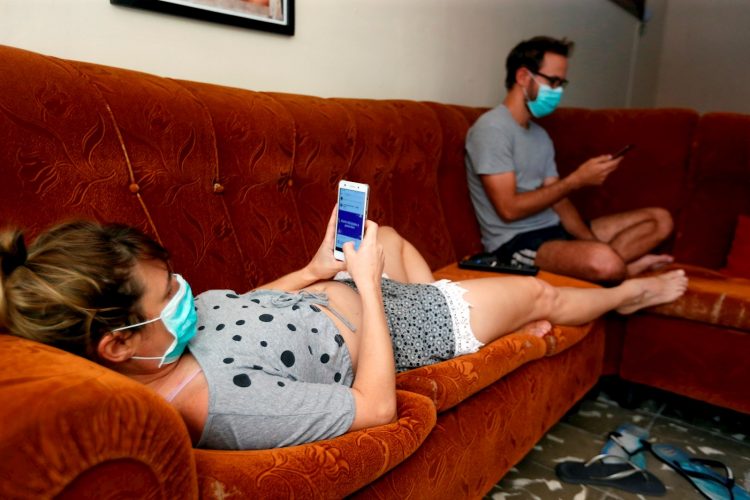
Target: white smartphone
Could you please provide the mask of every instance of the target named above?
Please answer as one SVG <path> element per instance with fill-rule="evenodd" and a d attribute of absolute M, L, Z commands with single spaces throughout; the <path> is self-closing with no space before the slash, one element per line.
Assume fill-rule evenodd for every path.
<path fill-rule="evenodd" d="M 338 185 L 338 207 L 336 219 L 336 229 L 334 251 L 334 257 L 341 261 L 345 260 L 343 250 L 343 246 L 346 242 L 353 241 L 355 249 L 359 248 L 365 229 L 369 197 L 369 185 L 343 180 Z"/>

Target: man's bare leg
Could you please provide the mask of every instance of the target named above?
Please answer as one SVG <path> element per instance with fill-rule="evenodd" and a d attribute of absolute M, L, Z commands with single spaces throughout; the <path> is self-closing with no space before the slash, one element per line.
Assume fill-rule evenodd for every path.
<path fill-rule="evenodd" d="M 535 265 L 546 271 L 569 276 L 590 281 L 618 281 L 624 279 L 626 275 L 626 269 L 625 264 L 621 257 L 606 243 L 580 240 L 569 241 L 563 240 L 554 240 L 542 244 L 538 249 L 535 260 Z"/>
<path fill-rule="evenodd" d="M 567 325 L 584 324 L 611 310 L 617 310 L 623 314 L 629 314 L 643 308 L 675 300 L 684 293 L 687 286 L 687 278 L 681 269 L 657 276 L 631 279 L 614 288 L 588 288 L 554 287 L 538 279 L 525 277 L 489 278 L 461 281 L 459 285 L 468 290 L 464 297 L 471 305 L 471 325 L 475 335 L 480 342 L 487 343 L 532 322 L 546 320 L 556 324 Z"/>
<path fill-rule="evenodd" d="M 592 221 L 591 226 L 592 231 L 599 240 L 609 244 L 628 265 L 626 273 L 630 276 L 634 276 L 646 270 L 671 263 L 673 259 L 668 255 L 646 254 L 670 235 L 673 225 L 671 215 L 664 209 L 654 207 L 630 211 L 598 218 Z"/>

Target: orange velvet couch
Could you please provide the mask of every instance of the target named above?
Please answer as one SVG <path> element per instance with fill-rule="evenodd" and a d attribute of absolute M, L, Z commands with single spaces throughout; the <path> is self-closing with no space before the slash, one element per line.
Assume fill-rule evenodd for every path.
<path fill-rule="evenodd" d="M 304 265 L 317 248 L 335 198 L 336 183 L 343 177 L 372 185 L 370 217 L 396 228 L 421 250 L 438 276 L 458 279 L 479 274 L 455 268 L 458 258 L 479 250 L 479 234 L 466 187 L 463 162 L 465 132 L 483 109 L 422 102 L 333 99 L 257 92 L 164 78 L 116 68 L 58 59 L 0 45 L 0 191 L 3 225 L 22 226 L 30 237 L 62 218 L 83 217 L 133 224 L 157 238 L 172 252 L 174 265 L 198 292 L 219 286 L 244 291 Z M 596 383 L 604 368 L 628 376 L 645 350 L 629 354 L 629 341 L 641 333 L 638 322 L 682 321 L 703 327 L 703 320 L 686 317 L 684 304 L 628 320 L 601 320 L 578 327 L 557 327 L 544 340 L 514 332 L 474 354 L 398 375 L 398 422 L 321 442 L 281 449 L 231 452 L 194 449 L 177 413 L 153 392 L 109 370 L 58 350 L 0 332 L 0 498 L 48 497 L 223 498 L 232 495 L 245 498 L 479 498 L 531 449 L 538 439 Z M 580 139 L 587 131 L 608 140 L 594 146 L 610 151 L 624 142 L 639 142 L 636 158 L 649 159 L 646 167 L 635 165 L 631 188 L 642 188 L 641 173 L 656 187 L 618 202 L 605 190 L 583 205 L 589 215 L 606 208 L 668 201 L 675 216 L 687 211 L 685 202 L 699 116 L 683 111 L 648 112 L 561 110 L 548 125 L 557 144 L 563 170 L 590 152 Z M 542 272 L 540 277 L 558 285 L 592 285 Z M 621 132 L 633 127 L 660 131 L 624 141 Z M 744 335 L 744 328 L 713 323 L 711 328 Z M 712 266 L 677 250 L 689 262 Z"/>

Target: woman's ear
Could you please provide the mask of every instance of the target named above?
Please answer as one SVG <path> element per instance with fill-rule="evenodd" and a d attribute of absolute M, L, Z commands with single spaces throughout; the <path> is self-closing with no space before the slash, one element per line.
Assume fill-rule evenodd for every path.
<path fill-rule="evenodd" d="M 120 332 L 107 332 L 100 340 L 97 347 L 97 353 L 100 358 L 112 363 L 120 363 L 129 360 L 134 354 L 140 338 L 139 333 L 125 334 L 125 335 Z"/>

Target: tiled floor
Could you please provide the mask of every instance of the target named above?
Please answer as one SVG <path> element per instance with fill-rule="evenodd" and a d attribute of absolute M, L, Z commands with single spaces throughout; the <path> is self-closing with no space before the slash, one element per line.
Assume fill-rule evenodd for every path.
<path fill-rule="evenodd" d="M 622 394 L 623 384 L 615 380 L 603 380 L 598 389 L 585 398 L 579 408 L 572 411 L 547 433 L 529 454 L 504 477 L 484 499 L 503 499 L 626 500 L 648 498 L 607 487 L 564 484 L 555 475 L 554 468 L 557 463 L 568 460 L 585 460 L 599 453 L 607 438 L 607 433 L 628 422 L 648 429 L 651 442 L 674 444 L 692 455 L 721 461 L 731 467 L 739 485 L 750 491 L 750 416 L 733 412 L 654 390 L 641 390 L 645 398 L 634 410 L 624 409 L 613 400 L 617 394 Z M 663 482 L 667 489 L 666 499 L 704 499 L 684 478 L 649 454 L 646 467 Z"/>

